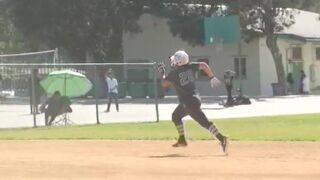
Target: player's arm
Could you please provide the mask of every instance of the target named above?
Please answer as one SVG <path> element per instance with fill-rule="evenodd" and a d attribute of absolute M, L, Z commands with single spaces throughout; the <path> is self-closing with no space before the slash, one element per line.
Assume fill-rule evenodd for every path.
<path fill-rule="evenodd" d="M 201 70 L 210 78 L 208 79 L 213 79 L 211 78 L 215 77 L 213 72 L 211 68 L 209 67 L 207 63 L 203 62 L 200 62 L 198 68 L 199 66 L 199 70 Z"/>
<path fill-rule="evenodd" d="M 210 80 L 211 87 L 219 86 L 220 85 L 220 81 L 219 79 L 215 77 L 214 72 L 213 73 L 212 69 L 208 66 L 209 65 L 203 62 L 200 62 L 198 67 L 199 69 L 200 70 L 201 70 L 207 75 Z"/>

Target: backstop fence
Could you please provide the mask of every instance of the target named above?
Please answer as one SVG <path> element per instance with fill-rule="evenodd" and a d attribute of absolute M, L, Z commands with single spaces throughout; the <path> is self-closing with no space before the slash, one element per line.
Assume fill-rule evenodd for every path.
<path fill-rule="evenodd" d="M 157 74 L 156 63 L 61 63 L 0 63 L 0 82 L 0 128 L 29 127 L 45 126 L 44 115 L 32 110 L 33 105 L 39 108 L 41 104 L 45 102 L 50 95 L 39 84 L 50 72 L 61 70 L 71 70 L 83 74 L 92 82 L 93 86 L 90 91 L 79 97 L 71 98 L 73 112 L 68 114 L 70 121 L 64 121 L 65 125 L 70 123 L 81 124 L 89 124 L 115 122 L 152 122 L 159 121 L 158 99 L 164 98 L 164 92 L 160 85 Z M 111 103 L 111 108 L 109 112 L 105 112 L 108 105 L 107 85 L 105 81 L 105 75 L 111 68 L 118 83 L 118 92 L 119 112 L 116 110 L 114 102 Z"/>

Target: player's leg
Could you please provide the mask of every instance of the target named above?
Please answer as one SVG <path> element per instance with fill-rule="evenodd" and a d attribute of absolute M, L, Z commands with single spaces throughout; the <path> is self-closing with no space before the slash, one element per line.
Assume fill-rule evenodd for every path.
<path fill-rule="evenodd" d="M 116 108 L 117 112 L 119 112 L 119 108 L 118 99 L 118 94 L 116 93 L 114 94 L 115 98 L 114 96 L 115 100 Z"/>
<path fill-rule="evenodd" d="M 226 153 L 227 149 L 227 137 L 221 134 L 217 128 L 214 124 L 215 123 L 210 122 L 204 113 L 200 108 L 201 104 L 200 100 L 197 98 L 195 97 L 190 100 L 190 101 L 187 105 L 186 109 L 190 116 L 196 121 L 203 127 L 209 131 L 214 137 L 220 141 L 221 146 L 224 153 Z"/>
<path fill-rule="evenodd" d="M 54 121 L 57 115 L 50 115 L 50 120 L 48 124 L 51 126 L 53 121 Z"/>
<path fill-rule="evenodd" d="M 176 147 L 187 146 L 187 143 L 185 137 L 185 131 L 182 119 L 184 117 L 188 114 L 187 113 L 184 106 L 185 105 L 179 104 L 176 108 L 172 114 L 172 120 L 178 132 L 179 136 L 178 141 L 174 144 L 171 146 Z"/>
<path fill-rule="evenodd" d="M 189 113 L 191 117 L 197 121 L 200 125 L 208 130 L 214 137 L 220 141 L 220 144 L 224 153 L 227 153 L 227 137 L 221 134 L 217 128 L 214 124 L 215 123 L 210 122 L 205 115 L 202 110 L 197 110 L 199 111 L 192 111 Z"/>
<path fill-rule="evenodd" d="M 46 108 L 45 113 L 45 126 L 47 126 L 49 122 L 48 123 L 49 118 L 49 114 Z"/>
<path fill-rule="evenodd" d="M 109 112 L 110 110 L 111 103 L 112 99 L 112 97 L 111 93 L 108 93 L 108 105 L 106 110 L 105 111 L 105 112 Z"/>

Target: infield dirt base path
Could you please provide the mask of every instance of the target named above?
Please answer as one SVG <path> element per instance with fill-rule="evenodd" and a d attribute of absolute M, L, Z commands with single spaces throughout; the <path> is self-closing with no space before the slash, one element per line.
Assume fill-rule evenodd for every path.
<path fill-rule="evenodd" d="M 307 180 L 320 180 L 320 142 L 230 142 L 229 156 L 224 156 L 221 152 L 216 141 L 189 141 L 189 146 L 186 148 L 172 148 L 171 145 L 174 141 L 137 141 L 81 140 L 45 140 L 43 141 L 0 141 L 0 179 L 91 179 L 140 180 L 144 179 L 187 180 L 205 179 L 216 180 L 242 180 L 246 179 L 255 180 L 265 179 L 290 180 L 300 179 Z"/>

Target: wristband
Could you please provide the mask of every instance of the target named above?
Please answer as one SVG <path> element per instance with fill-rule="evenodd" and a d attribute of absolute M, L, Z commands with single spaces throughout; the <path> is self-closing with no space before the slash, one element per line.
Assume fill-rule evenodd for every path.
<path fill-rule="evenodd" d="M 211 76 L 213 77 L 209 77 L 209 80 L 213 79 L 215 76 Z"/>

